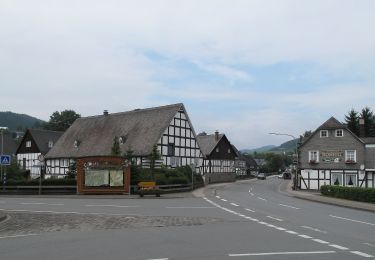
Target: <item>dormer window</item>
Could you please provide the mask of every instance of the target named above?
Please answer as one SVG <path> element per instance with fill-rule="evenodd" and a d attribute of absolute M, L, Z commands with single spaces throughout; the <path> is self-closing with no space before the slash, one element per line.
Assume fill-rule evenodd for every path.
<path fill-rule="evenodd" d="M 343 137 L 344 135 L 344 133 L 342 129 L 337 129 L 335 132 L 335 136 L 338 137 Z"/>
<path fill-rule="evenodd" d="M 323 138 L 328 137 L 328 130 L 321 130 L 320 133 L 320 137 Z"/>
<path fill-rule="evenodd" d="M 124 136 L 120 136 L 119 139 L 119 144 L 121 145 L 125 143 L 126 141 L 126 137 Z"/>
<path fill-rule="evenodd" d="M 26 141 L 26 147 L 29 148 L 31 147 L 31 141 Z"/>
<path fill-rule="evenodd" d="M 231 149 L 229 147 L 228 152 L 229 155 L 231 153 Z"/>
<path fill-rule="evenodd" d="M 79 140 L 75 140 L 74 143 L 74 147 L 77 148 L 78 148 L 81 142 Z"/>
<path fill-rule="evenodd" d="M 219 150 L 220 151 L 218 147 L 216 149 L 217 154 L 218 152 L 219 154 Z"/>
<path fill-rule="evenodd" d="M 49 141 L 48 144 L 48 148 L 52 148 L 54 144 L 53 141 Z"/>

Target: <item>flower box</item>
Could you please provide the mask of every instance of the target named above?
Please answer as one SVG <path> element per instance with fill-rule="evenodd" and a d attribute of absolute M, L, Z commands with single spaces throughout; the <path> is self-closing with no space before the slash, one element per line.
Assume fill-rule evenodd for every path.
<path fill-rule="evenodd" d="M 356 164 L 356 161 L 352 160 L 346 160 L 345 163 L 348 164 Z"/>
<path fill-rule="evenodd" d="M 315 160 L 311 160 L 310 159 L 309 164 L 317 164 L 319 163 Z"/>

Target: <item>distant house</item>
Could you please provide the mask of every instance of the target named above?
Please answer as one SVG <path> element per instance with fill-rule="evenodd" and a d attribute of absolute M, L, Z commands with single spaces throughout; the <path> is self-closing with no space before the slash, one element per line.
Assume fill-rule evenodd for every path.
<path fill-rule="evenodd" d="M 63 132 L 52 131 L 48 130 L 32 129 L 28 129 L 22 139 L 16 151 L 17 159 L 19 165 L 25 170 L 30 171 L 31 178 L 35 178 L 40 176 L 40 163 L 37 157 L 41 155 L 45 156 L 49 150 L 53 147 L 60 137 L 62 136 Z M 48 168 L 45 174 L 48 175 Z"/>
<path fill-rule="evenodd" d="M 0 150 L 2 147 L 3 151 L 3 154 L 6 155 L 15 155 L 17 148 L 17 144 L 14 139 L 11 133 L 3 133 L 2 136 L 0 134 Z M 0 152 L 1 154 L 1 149 Z"/>
<path fill-rule="evenodd" d="M 203 164 L 203 174 L 205 183 L 226 182 L 235 180 L 236 174 L 234 165 L 237 154 L 230 143 L 225 134 L 220 134 L 216 131 L 213 135 L 208 135 L 203 132 L 197 136 L 197 140 L 202 151 L 204 157 Z"/>
<path fill-rule="evenodd" d="M 299 150 L 300 157 L 299 162 L 301 173 L 301 177 L 299 183 L 300 189 L 319 189 L 323 185 L 335 185 L 355 187 L 375 187 L 375 138 L 368 138 L 358 137 L 349 130 L 345 125 L 341 123 L 333 117 L 332 117 L 324 123 L 310 136 L 300 145 Z"/>
<path fill-rule="evenodd" d="M 78 118 L 73 124 L 64 134 L 46 156 L 47 160 L 47 168 L 55 164 L 55 171 L 50 171 L 53 176 L 64 176 L 70 165 L 78 158 L 93 157 L 107 157 L 112 155 L 111 152 L 115 138 L 119 142 L 121 156 L 127 153 L 132 154 L 137 165 L 145 168 L 150 166 L 149 156 L 152 152 L 153 147 L 156 145 L 161 157 L 157 166 L 163 165 L 166 167 L 172 168 L 194 164 L 199 173 L 199 167 L 202 163 L 202 154 L 196 139 L 196 135 L 191 122 L 183 104 L 182 103 L 164 106 L 144 109 L 136 109 L 131 111 L 111 114 L 106 111 L 102 115 Z M 67 160 L 67 164 L 60 164 L 56 166 L 62 160 Z"/>
<path fill-rule="evenodd" d="M 255 161 L 252 157 L 248 156 L 246 156 L 239 151 L 233 144 L 232 146 L 235 151 L 237 155 L 236 159 L 235 160 L 235 169 L 237 177 L 242 178 L 240 177 L 245 177 L 251 174 L 251 173 L 255 174 L 257 170 L 257 165 Z"/>

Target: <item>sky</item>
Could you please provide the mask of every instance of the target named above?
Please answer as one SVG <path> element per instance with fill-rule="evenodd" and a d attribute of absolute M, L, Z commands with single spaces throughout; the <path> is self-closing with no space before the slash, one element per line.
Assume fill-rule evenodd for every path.
<path fill-rule="evenodd" d="M 358 111 L 367 106 L 375 110 L 375 1 L 369 0 L 273 0 L 203 0 L 141 0 L 133 1 L 117 0 L 63 0 L 0 0 L 0 110 L 26 114 L 45 120 L 55 111 L 72 109 L 83 116 L 101 115 L 105 108 L 111 113 L 183 102 L 196 132 L 212 133 L 216 130 L 222 133 L 239 149 L 258 147 L 271 144 L 278 145 L 291 139 L 287 136 L 272 136 L 270 132 L 287 133 L 296 137 L 308 130 L 314 130 L 332 116 L 344 122 L 344 115 L 353 108 Z"/>

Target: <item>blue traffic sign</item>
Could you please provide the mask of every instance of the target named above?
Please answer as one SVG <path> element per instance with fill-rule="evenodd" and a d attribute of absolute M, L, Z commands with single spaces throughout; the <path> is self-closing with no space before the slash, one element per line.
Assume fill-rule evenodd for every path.
<path fill-rule="evenodd" d="M 0 164 L 3 165 L 10 165 L 11 163 L 11 156 L 9 155 L 1 155 L 0 160 Z"/>

